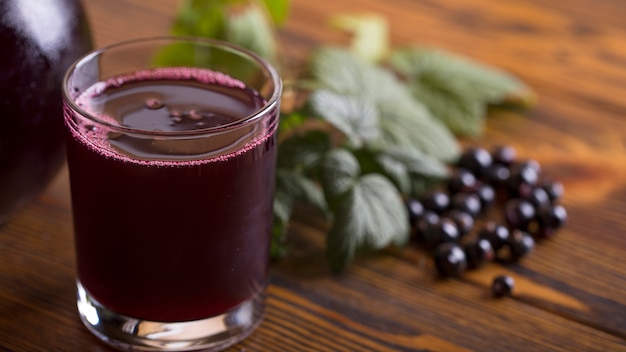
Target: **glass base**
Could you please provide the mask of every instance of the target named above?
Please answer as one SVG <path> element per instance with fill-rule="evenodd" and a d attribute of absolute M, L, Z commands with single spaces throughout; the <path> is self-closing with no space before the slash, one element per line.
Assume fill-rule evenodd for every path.
<path fill-rule="evenodd" d="M 262 292 L 245 301 L 220 315 L 205 319 L 183 322 L 162 322 L 142 320 L 118 314 L 108 309 L 91 297 L 81 284 L 77 281 L 77 304 L 80 317 L 85 326 L 95 335 L 102 340 L 115 348 L 126 351 L 220 351 L 244 339 L 257 327 L 263 318 L 264 306 L 264 293 Z"/>

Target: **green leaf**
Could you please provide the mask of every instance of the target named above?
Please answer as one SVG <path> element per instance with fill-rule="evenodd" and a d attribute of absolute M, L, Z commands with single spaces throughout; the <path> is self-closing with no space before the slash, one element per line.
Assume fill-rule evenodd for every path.
<path fill-rule="evenodd" d="M 227 41 L 253 51 L 278 66 L 278 39 L 275 31 L 273 19 L 283 20 L 287 10 L 288 0 L 273 1 L 265 0 L 272 6 L 266 8 L 265 3 L 252 0 L 248 1 L 236 0 L 184 0 L 179 8 L 172 30 L 173 34 L 180 35 L 213 38 Z M 188 51 L 170 50 L 167 54 L 169 61 L 176 62 L 176 58 L 185 57 Z"/>
<path fill-rule="evenodd" d="M 395 146 L 416 148 L 443 161 L 453 160 L 458 156 L 459 148 L 455 138 L 443 124 L 432 116 L 427 108 L 413 98 L 406 87 L 390 72 L 378 66 L 368 63 L 345 50 L 334 48 L 322 48 L 313 55 L 311 71 L 314 78 L 321 87 L 318 92 L 332 91 L 336 94 L 325 93 L 320 96 L 312 95 L 314 111 L 323 116 L 345 134 L 352 143 L 357 147 L 363 144 L 386 147 Z M 358 105 L 351 108 L 351 104 Z"/>
<path fill-rule="evenodd" d="M 325 157 L 322 164 L 322 177 L 321 181 L 327 201 L 331 204 L 331 209 L 335 209 L 333 205 L 337 198 L 351 188 L 357 178 L 361 174 L 361 169 L 357 158 L 349 151 L 345 149 L 332 149 Z"/>
<path fill-rule="evenodd" d="M 197 36 L 202 37 L 221 38 L 223 37 L 226 12 L 226 6 L 229 0 L 183 0 L 180 6 L 172 28 L 172 33 L 176 35 Z"/>
<path fill-rule="evenodd" d="M 411 191 L 411 178 L 406 164 L 394 158 L 388 157 L 383 155 L 379 155 L 377 159 L 378 164 L 380 165 L 383 171 L 382 171 L 395 185 L 401 193 L 405 194 L 409 194 Z"/>
<path fill-rule="evenodd" d="M 309 103 L 313 111 L 318 115 L 330 123 L 346 135 L 352 145 L 356 146 L 360 146 L 379 137 L 379 121 L 378 112 L 375 105 L 370 101 L 336 93 L 326 90 L 316 90 L 311 95 L 309 99 Z"/>
<path fill-rule="evenodd" d="M 402 99 L 390 100 L 383 102 L 379 105 L 383 118 L 381 118 L 381 126 L 382 130 L 381 145 L 386 148 L 393 147 L 405 147 L 419 150 L 440 160 L 448 162 L 456 159 L 460 151 L 459 145 L 454 137 L 446 127 L 431 116 L 430 112 L 420 104 L 410 99 Z"/>
<path fill-rule="evenodd" d="M 416 47 L 412 47 L 394 51 L 390 58 L 390 64 L 395 70 L 408 79 L 412 94 L 420 101 L 427 105 L 432 113 L 446 123 L 451 130 L 460 135 L 479 135 L 483 130 L 487 104 L 501 104 L 512 101 L 527 102 L 533 99 L 534 95 L 530 89 L 515 77 L 503 71 L 465 58 L 440 51 Z"/>
<path fill-rule="evenodd" d="M 339 29 L 352 32 L 353 36 L 350 47 L 350 50 L 357 56 L 369 62 L 378 62 L 383 60 L 389 53 L 389 33 L 388 24 L 385 18 L 377 14 L 359 15 L 338 14 L 331 19 L 331 24 Z"/>
<path fill-rule="evenodd" d="M 422 152 L 417 149 L 411 148 L 403 148 L 395 146 L 387 148 L 379 153 L 379 159 L 390 159 L 400 162 L 406 166 L 408 172 L 425 176 L 439 178 L 444 178 L 448 176 L 448 169 L 447 165 L 437 159 Z"/>
<path fill-rule="evenodd" d="M 471 97 L 467 95 L 459 95 L 458 92 L 450 90 L 446 87 L 441 87 L 437 86 L 437 82 L 432 82 L 425 84 L 413 84 L 411 87 L 412 93 L 432 111 L 435 116 L 442 120 L 451 131 L 459 135 L 478 136 L 483 133 L 487 106 L 485 102 Z"/>
<path fill-rule="evenodd" d="M 311 170 L 320 164 L 323 157 L 331 148 L 331 143 L 330 136 L 325 132 L 317 130 L 312 130 L 302 134 L 296 134 L 283 141 L 279 146 L 279 150 L 277 164 L 279 168 L 303 170 Z"/>
<path fill-rule="evenodd" d="M 272 24 L 266 16 L 265 12 L 258 6 L 252 4 L 243 10 L 231 14 L 225 24 L 225 40 L 249 49 L 272 62 L 276 64 L 277 46 L 277 42 Z"/>
<path fill-rule="evenodd" d="M 280 119 L 279 130 L 279 134 L 287 133 L 289 131 L 303 124 L 308 119 L 306 115 L 303 114 L 299 111 L 293 111 L 288 113 L 286 112 L 281 112 Z"/>
<path fill-rule="evenodd" d="M 360 177 L 356 183 L 340 197 L 335 214 L 335 220 L 327 238 L 327 259 L 332 270 L 336 272 L 343 270 L 361 249 L 381 249 L 392 244 L 403 246 L 408 240 L 409 230 L 406 209 L 393 184 L 383 176 L 376 174 L 369 174 Z"/>
<path fill-rule="evenodd" d="M 278 258 L 282 257 L 286 254 L 287 228 L 288 223 L 291 216 L 293 203 L 291 195 L 280 189 L 276 189 L 273 205 L 273 210 L 274 218 L 272 226 L 271 241 L 271 254 L 272 258 Z"/>
<path fill-rule="evenodd" d="M 326 214 L 328 211 L 328 207 L 325 200 L 324 195 L 319 185 L 312 180 L 308 178 L 301 173 L 297 171 L 285 169 L 277 169 L 276 174 L 276 189 L 279 193 L 288 195 L 293 200 L 298 200 L 313 205 Z"/>
<path fill-rule="evenodd" d="M 289 12 L 289 0 L 262 0 L 275 24 L 283 24 L 286 20 L 288 16 Z"/>
<path fill-rule="evenodd" d="M 412 148 L 391 147 L 380 151 L 377 156 L 377 160 L 386 175 L 392 180 L 403 194 L 412 194 L 414 190 L 412 180 L 416 175 L 444 179 L 448 174 L 448 169 L 446 165 L 439 160 Z"/>

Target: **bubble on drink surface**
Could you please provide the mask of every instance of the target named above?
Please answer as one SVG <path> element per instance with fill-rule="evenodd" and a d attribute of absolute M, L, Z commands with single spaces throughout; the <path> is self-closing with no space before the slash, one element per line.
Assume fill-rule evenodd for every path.
<path fill-rule="evenodd" d="M 197 122 L 196 125 L 197 127 L 201 127 L 205 126 L 205 123 L 201 121 Z"/>
<path fill-rule="evenodd" d="M 178 117 L 179 116 L 175 117 L 172 117 L 172 121 L 176 123 L 178 123 L 182 122 L 182 117 Z"/>
<path fill-rule="evenodd" d="M 187 115 L 190 119 L 195 120 L 200 120 L 203 118 L 202 114 L 197 111 L 198 110 L 192 109 L 188 111 Z"/>
<path fill-rule="evenodd" d="M 165 104 L 159 99 L 155 98 L 150 98 L 145 101 L 145 104 L 148 109 L 158 109 L 162 108 Z"/>
<path fill-rule="evenodd" d="M 169 116 L 173 118 L 174 119 L 180 119 L 183 115 L 183 114 L 180 110 L 172 109 L 169 112 Z"/>

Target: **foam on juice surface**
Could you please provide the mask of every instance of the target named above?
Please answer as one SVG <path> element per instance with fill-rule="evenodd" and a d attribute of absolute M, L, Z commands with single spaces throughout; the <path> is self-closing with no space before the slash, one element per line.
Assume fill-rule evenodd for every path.
<path fill-rule="evenodd" d="M 278 118 L 268 119 L 270 123 L 251 124 L 234 129 L 229 127 L 261 110 L 266 102 L 256 91 L 248 88 L 240 81 L 219 72 L 194 68 L 158 68 L 110 78 L 106 81 L 96 83 L 76 98 L 76 105 L 106 124 L 97 124 L 84 119 L 74 119 L 72 110 L 66 107 L 66 119 L 78 122 L 69 124 L 74 137 L 91 149 L 107 157 L 144 165 L 165 166 L 193 165 L 226 160 L 253 149 L 270 137 L 275 129 Z M 214 134 L 209 137 L 190 137 L 185 141 L 169 139 L 172 133 L 210 132 Z M 114 128 L 107 125 L 152 132 L 152 137 L 148 139 L 137 134 L 116 132 Z M 185 149 L 194 150 L 186 155 Z"/>

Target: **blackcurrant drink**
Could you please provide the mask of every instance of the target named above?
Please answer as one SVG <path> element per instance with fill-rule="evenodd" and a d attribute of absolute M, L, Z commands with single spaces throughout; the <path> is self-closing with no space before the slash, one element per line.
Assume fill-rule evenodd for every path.
<path fill-rule="evenodd" d="M 82 77 L 91 64 L 79 62 L 70 73 L 66 86 L 65 114 L 78 271 L 79 310 L 86 325 L 104 340 L 125 348 L 140 349 L 158 343 L 188 350 L 222 348 L 245 337 L 260 321 L 263 291 L 267 283 L 274 180 L 280 83 L 273 70 L 261 62 L 251 84 L 223 72 L 201 67 L 151 67 L 103 78 L 90 83 Z M 115 325 L 119 322 L 140 322 L 154 327 L 149 334 Z M 184 43 L 215 52 L 239 50 L 217 43 Z M 116 53 L 147 43 L 131 42 L 107 49 Z M 93 311 L 98 313 L 98 325 L 91 322 Z M 260 80 L 266 82 L 259 88 L 252 86 Z M 160 340 L 159 333 L 168 335 L 166 341 Z M 107 335 L 118 328 L 114 336 Z"/>

